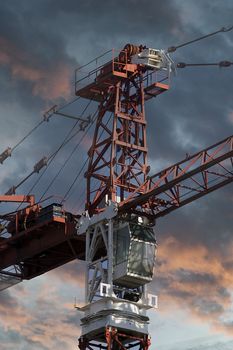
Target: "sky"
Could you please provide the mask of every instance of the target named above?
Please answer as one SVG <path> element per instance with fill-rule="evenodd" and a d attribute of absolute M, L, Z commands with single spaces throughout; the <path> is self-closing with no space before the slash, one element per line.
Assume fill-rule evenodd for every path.
<path fill-rule="evenodd" d="M 0 2 L 0 152 L 17 144 L 43 117 L 44 112 L 54 105 L 61 106 L 74 98 L 74 69 L 112 48 L 121 49 L 126 43 L 141 44 L 154 48 L 165 48 L 185 42 L 218 29 L 232 25 L 233 4 L 231 0 L 153 0 L 120 0 L 116 1 L 72 0 L 13 0 Z M 159 310 L 149 312 L 151 323 L 152 348 L 158 350 L 212 350 L 233 348 L 233 249 L 232 214 L 233 186 L 229 185 L 157 221 L 156 227 L 159 246 L 154 279 L 148 289 L 159 297 Z M 186 153 L 191 154 L 232 134 L 233 126 L 233 109 L 232 88 L 233 68 L 185 68 L 172 77 L 171 89 L 146 105 L 150 165 L 154 172 L 184 158 Z M 73 306 L 75 296 L 78 303 L 82 303 L 84 296 L 84 262 L 74 261 L 35 279 L 21 283 L 0 293 L 0 349 L 38 350 L 61 349 L 75 349 L 80 332 L 79 324 L 81 315 Z M 36 162 L 44 156 L 52 154 L 73 126 L 74 121 L 53 116 L 49 122 L 45 122 L 29 137 L 13 151 L 12 156 L 1 165 L 0 190 L 4 193 L 31 172 Z M 178 50 L 172 56 L 175 62 L 196 63 L 232 61 L 233 45 L 233 30 Z M 77 174 L 89 148 L 93 132 L 92 127 L 66 166 L 50 187 L 45 196 L 52 194 L 60 198 L 64 195 Z M 37 198 L 41 196 L 78 142 L 80 133 L 59 155 L 33 190 Z M 65 205 L 70 210 L 82 212 L 85 187 L 85 179 L 81 176 Z M 88 102 L 78 101 L 64 109 L 68 113 L 80 114 Z M 17 193 L 27 193 L 37 179 L 36 175 L 19 188 Z M 89 106 L 84 115 L 88 116 L 97 106 Z M 4 213 L 7 209 L 2 203 L 1 208 Z"/>

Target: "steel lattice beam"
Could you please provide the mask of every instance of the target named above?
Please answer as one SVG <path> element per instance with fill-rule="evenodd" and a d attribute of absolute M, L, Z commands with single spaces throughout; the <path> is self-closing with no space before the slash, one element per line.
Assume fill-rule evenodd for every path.
<path fill-rule="evenodd" d="M 148 215 L 152 216 L 156 218 L 167 214 L 172 211 L 185 205 L 233 181 L 233 135 L 221 141 L 171 166 L 148 178 L 142 186 L 134 191 L 127 199 L 120 204 L 120 211 L 126 211 L 143 212 Z M 138 196 L 138 192 L 144 188 L 144 194 Z"/>

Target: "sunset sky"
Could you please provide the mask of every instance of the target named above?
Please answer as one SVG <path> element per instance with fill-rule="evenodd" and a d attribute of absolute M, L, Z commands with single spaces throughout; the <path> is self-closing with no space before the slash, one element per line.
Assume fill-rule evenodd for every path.
<path fill-rule="evenodd" d="M 60 106 L 74 98 L 74 69 L 112 48 L 121 49 L 128 43 L 141 44 L 154 48 L 167 48 L 219 29 L 233 25 L 233 2 L 229 0 L 117 0 L 65 0 L 12 0 L 0 2 L 0 133 L 1 137 L 0 152 L 17 144 L 33 126 L 43 119 L 43 113 L 55 104 Z M 233 349 L 233 216 L 232 212 L 233 196 L 233 184 L 221 189 L 157 221 L 157 237 L 159 245 L 155 277 L 148 290 L 159 296 L 159 310 L 148 312 L 151 319 L 152 350 L 198 350 Z M 172 78 L 171 90 L 146 104 L 148 128 L 149 157 L 152 170 L 157 171 L 184 158 L 186 153 L 191 154 L 233 134 L 233 68 L 201 67 L 180 69 Z M 75 350 L 80 332 L 79 324 L 81 315 L 73 306 L 75 298 L 81 305 L 84 297 L 84 262 L 74 261 L 35 279 L 21 283 L 0 293 L 0 349 L 34 350 Z M 31 172 L 36 162 L 43 157 L 54 152 L 75 122 L 54 116 L 49 122 L 45 122 L 13 152 L 11 157 L 1 165 L 0 190 L 4 193 Z M 233 61 L 233 31 L 229 31 L 178 50 L 172 56 L 175 62 L 197 63 L 216 62 L 224 60 Z M 86 157 L 93 133 L 92 128 L 64 169 L 46 194 L 62 197 L 73 181 Z M 39 198 L 79 140 L 74 138 L 62 151 L 32 192 Z M 82 175 L 65 205 L 67 209 L 80 213 L 83 209 L 85 182 Z M 78 101 L 66 109 L 67 113 L 80 114 L 87 101 Z M 37 180 L 36 174 L 16 192 L 25 194 Z M 86 116 L 98 106 L 94 105 L 86 111 Z M 5 205 L 1 204 L 2 213 L 6 212 Z"/>

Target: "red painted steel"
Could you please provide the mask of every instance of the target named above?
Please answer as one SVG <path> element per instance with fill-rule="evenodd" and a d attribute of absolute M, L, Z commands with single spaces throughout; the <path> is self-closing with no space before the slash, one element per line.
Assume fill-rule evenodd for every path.
<path fill-rule="evenodd" d="M 119 82 L 110 89 L 108 97 L 100 106 L 98 118 L 92 146 L 89 152 L 89 161 L 88 170 L 86 174 L 87 182 L 87 203 L 86 207 L 91 214 L 97 213 L 105 208 L 105 198 L 114 202 L 121 201 L 145 181 L 148 169 L 147 164 L 147 150 L 145 129 L 146 127 L 144 107 L 144 95 L 142 83 L 139 75 L 131 82 Z M 132 88 L 134 91 L 136 86 L 135 99 L 130 99 Z M 106 113 L 109 109 L 114 111 L 112 116 Z"/>
<path fill-rule="evenodd" d="M 25 203 L 29 203 L 31 207 L 32 206 L 35 204 L 35 199 L 34 195 L 0 195 L 0 202 L 6 202 Z"/>
<path fill-rule="evenodd" d="M 20 265 L 20 271 L 17 276 L 24 279 L 30 279 L 75 259 L 85 259 L 85 243 L 83 239 L 77 236 L 74 222 L 68 219 L 54 216 L 54 217 L 40 223 L 35 222 L 32 226 L 15 234 L 8 238 L 1 237 L 0 244 L 0 270 L 3 270 L 13 265 Z"/>
<path fill-rule="evenodd" d="M 130 55 L 135 52 L 139 52 L 142 48 L 128 44 L 123 51 L 119 52 L 119 56 L 113 58 L 112 62 L 108 62 L 98 70 L 94 82 L 76 91 L 76 95 L 90 99 L 94 99 L 100 102 L 98 116 L 92 145 L 88 153 L 89 157 L 89 162 L 88 169 L 86 173 L 87 185 L 87 193 L 86 208 L 90 215 L 103 211 L 108 200 L 121 203 L 133 192 L 138 188 L 137 194 L 144 194 L 145 188 L 141 185 L 144 184 L 149 171 L 147 154 L 145 107 L 144 102 L 168 90 L 169 89 L 167 73 L 158 79 L 158 73 L 145 68 L 140 65 L 131 64 L 130 59 Z"/>
<path fill-rule="evenodd" d="M 75 226 L 75 222 L 74 218 L 70 213 L 66 213 L 59 204 L 53 204 L 43 208 L 38 205 L 30 206 L 20 210 L 15 214 L 11 214 L 6 217 L 8 224 L 6 223 L 7 232 L 4 231 L 0 236 L 0 271 L 2 275 L 9 275 L 10 267 L 14 265 L 17 271 L 13 276 L 25 279 L 29 279 L 37 276 L 66 263 L 76 258 L 84 259 L 85 255 L 85 243 L 83 239 L 77 236 Z"/>
<path fill-rule="evenodd" d="M 127 331 L 120 330 L 114 327 L 107 327 L 94 336 L 89 338 L 85 336 L 79 337 L 79 346 L 80 350 L 88 350 L 86 349 L 93 350 L 101 349 L 112 350 L 120 350 L 118 349 L 125 350 L 129 349 L 136 350 L 148 350 L 151 344 L 150 337 L 146 334 L 138 334 L 135 336 L 130 333 L 126 332 Z"/>
<path fill-rule="evenodd" d="M 120 203 L 120 210 L 140 213 L 146 215 L 156 218 L 163 216 L 174 210 L 179 208 L 233 181 L 233 135 L 191 156 L 187 156 L 187 158 L 169 167 L 150 177 L 124 201 Z M 144 189 L 144 194 L 139 196 L 140 189 Z"/>

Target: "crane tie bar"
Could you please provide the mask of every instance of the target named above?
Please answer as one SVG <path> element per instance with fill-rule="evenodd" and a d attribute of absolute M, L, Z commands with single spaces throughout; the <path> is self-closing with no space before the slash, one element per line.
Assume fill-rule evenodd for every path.
<path fill-rule="evenodd" d="M 186 46 L 193 43 L 204 39 L 217 34 L 221 32 L 228 32 L 232 30 L 233 28 L 233 26 L 227 28 L 223 27 L 217 31 L 211 33 L 200 37 L 184 43 L 177 46 L 172 46 L 167 49 L 167 52 L 170 53 L 174 52 L 179 48 Z"/>
<path fill-rule="evenodd" d="M 187 63 L 181 62 L 177 63 L 177 68 L 193 67 L 202 66 L 212 66 L 227 67 L 231 67 L 229 66 L 233 65 L 233 62 L 228 61 L 224 60 L 225 61 L 221 61 L 218 63 Z"/>

